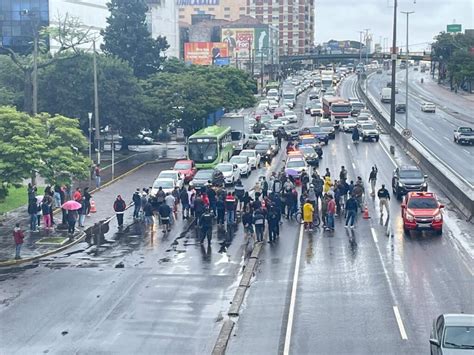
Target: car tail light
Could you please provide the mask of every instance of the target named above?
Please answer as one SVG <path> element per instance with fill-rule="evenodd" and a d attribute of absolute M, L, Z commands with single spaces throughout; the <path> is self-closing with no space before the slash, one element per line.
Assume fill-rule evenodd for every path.
<path fill-rule="evenodd" d="M 407 212 L 406 215 L 407 222 L 408 221 L 413 222 L 414 220 L 414 216 L 411 214 Z"/>

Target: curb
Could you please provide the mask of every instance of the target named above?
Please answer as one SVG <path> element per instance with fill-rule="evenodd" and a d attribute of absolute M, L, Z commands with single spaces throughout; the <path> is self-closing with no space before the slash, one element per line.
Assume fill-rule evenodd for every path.
<path fill-rule="evenodd" d="M 74 245 L 75 245 L 84 240 L 86 233 L 83 231 L 77 239 L 70 243 L 64 245 L 58 248 L 36 256 L 17 260 L 13 259 L 0 262 L 0 267 L 3 267 L 19 265 L 30 262 L 61 252 Z M 155 164 L 166 163 L 178 160 L 179 159 L 165 159 L 158 161 L 147 161 L 128 171 L 101 186 L 101 188 L 92 190 L 91 193 L 98 191 L 102 188 L 109 186 L 121 179 L 135 172 L 141 168 L 149 164 Z M 59 213 L 62 209 L 58 208 L 52 212 L 55 214 Z M 112 216 L 107 218 L 108 219 L 113 218 L 113 214 Z M 186 229 L 189 230 L 190 226 Z M 127 209 L 130 208 L 130 204 Z"/>
<path fill-rule="evenodd" d="M 212 355 L 224 355 L 226 350 L 227 345 L 231 335 L 233 328 L 235 324 L 234 321 L 228 319 L 224 323 L 222 327 L 218 337 L 218 341 L 216 343 L 212 352 Z"/>

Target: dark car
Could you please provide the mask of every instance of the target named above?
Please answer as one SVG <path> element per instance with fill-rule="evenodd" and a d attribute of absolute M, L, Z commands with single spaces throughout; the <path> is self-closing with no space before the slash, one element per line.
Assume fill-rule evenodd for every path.
<path fill-rule="evenodd" d="M 304 127 L 304 128 L 300 130 L 300 135 L 310 134 L 315 136 L 315 137 L 319 139 L 320 142 L 324 142 L 327 145 L 329 141 L 329 134 L 323 130 L 320 126 L 315 126 L 311 127 Z"/>
<path fill-rule="evenodd" d="M 223 173 L 219 170 L 215 169 L 204 169 L 198 171 L 191 182 L 195 189 L 199 190 L 206 186 L 210 181 L 212 185 L 220 187 L 224 186 L 224 177 Z"/>
<path fill-rule="evenodd" d="M 299 128 L 296 126 L 291 125 L 288 125 L 281 127 L 281 129 L 284 139 L 288 141 L 291 140 L 295 140 L 298 138 L 299 134 Z"/>
<path fill-rule="evenodd" d="M 335 139 L 335 128 L 333 123 L 329 121 L 323 120 L 325 121 L 320 122 L 320 126 L 322 131 L 326 133 L 328 135 L 329 139 Z"/>
<path fill-rule="evenodd" d="M 362 102 L 356 101 L 352 102 L 351 103 L 352 108 L 351 112 L 351 116 L 357 116 L 361 111 L 361 110 L 365 108 L 365 106 Z"/>
<path fill-rule="evenodd" d="M 474 314 L 442 314 L 434 320 L 429 341 L 430 343 L 430 354 L 442 355 L 457 354 L 461 355 L 466 354 L 472 354 L 474 349 Z"/>
<path fill-rule="evenodd" d="M 317 152 L 317 148 L 316 150 L 313 146 L 309 146 L 303 145 L 302 146 L 298 146 L 298 150 L 302 153 L 308 165 L 318 167 L 319 165 L 319 155 Z M 322 149 L 319 146 L 318 149 Z"/>
<path fill-rule="evenodd" d="M 406 104 L 402 103 L 395 105 L 395 109 L 396 113 L 405 113 L 406 111 Z"/>
<path fill-rule="evenodd" d="M 398 168 L 393 171 L 392 184 L 392 188 L 393 192 L 399 200 L 410 191 L 427 191 L 428 187 L 426 180 L 427 178 L 418 167 L 405 165 Z"/>
<path fill-rule="evenodd" d="M 270 163 L 272 160 L 273 156 L 273 152 L 270 143 L 262 142 L 257 144 L 254 148 L 261 158 L 261 161 Z"/>

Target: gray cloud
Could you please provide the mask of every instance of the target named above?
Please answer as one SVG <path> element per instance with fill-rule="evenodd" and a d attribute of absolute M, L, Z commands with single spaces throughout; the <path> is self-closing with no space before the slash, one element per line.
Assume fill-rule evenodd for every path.
<path fill-rule="evenodd" d="M 325 42 L 331 39 L 344 40 L 348 39 L 359 40 L 359 31 L 369 27 L 375 42 L 379 42 L 381 38 L 388 38 L 391 44 L 393 20 L 393 0 L 316 0 L 316 29 L 315 39 L 317 43 Z M 415 0 L 398 0 L 398 9 L 397 44 L 404 46 L 406 33 L 406 16 L 399 11 L 416 11 L 410 16 L 409 41 L 414 46 L 410 46 L 410 50 L 424 50 L 432 40 L 441 31 L 446 30 L 446 25 L 451 23 L 455 20 L 463 25 L 463 29 L 468 28 L 474 28 L 474 0 Z"/>

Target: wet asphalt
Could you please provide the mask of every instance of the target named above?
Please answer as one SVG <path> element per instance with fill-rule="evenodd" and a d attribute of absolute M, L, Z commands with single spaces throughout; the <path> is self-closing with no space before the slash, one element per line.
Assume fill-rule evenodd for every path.
<path fill-rule="evenodd" d="M 456 246 L 456 233 L 469 231 L 451 210 L 443 236 L 413 233 L 408 238 L 402 234 L 398 200 L 391 200 L 391 238 L 385 235 L 386 228 L 372 199 L 367 197 L 370 220 L 358 219 L 354 231 L 344 229 L 340 218 L 336 218 L 336 231 L 331 233 L 320 230 L 303 234 L 296 293 L 292 293 L 300 226 L 290 221 L 283 222 L 280 240 L 272 245 L 266 243 L 262 250 L 256 275 L 248 292 L 228 346 L 228 354 L 278 354 L 284 350 L 292 296 L 294 301 L 289 349 L 291 354 L 428 354 L 428 338 L 432 319 L 442 312 L 474 312 L 474 278 L 469 260 Z M 210 248 L 197 244 L 193 231 L 183 236 L 179 235 L 185 224 L 180 218 L 167 237 L 159 231 L 145 232 L 139 223 L 119 233 L 114 218 L 106 242 L 98 252 L 84 243 L 43 261 L 31 269 L 1 271 L 0 294 L 0 353 L 17 354 L 46 353 L 207 354 L 211 352 L 241 275 L 247 245 L 240 225 L 231 242 L 215 231 Z M 375 162 L 379 169 L 379 183 L 389 184 L 394 166 L 381 143 L 361 143 L 354 148 L 349 135 L 339 132 L 325 149 L 320 171 L 327 167 L 337 176 L 341 165 L 347 166 L 350 180 L 360 174 L 366 182 L 371 167 Z M 122 180 L 114 189 L 132 192 L 137 187 L 150 185 L 159 172 L 156 167 L 148 166 Z M 263 167 L 244 180 L 245 187 L 251 188 L 258 177 L 280 168 L 284 157 L 282 151 L 271 166 Z M 398 308 L 407 338 L 402 339 L 393 308 Z M 343 96 L 352 96 L 353 85 L 349 79 L 341 88 Z M 407 158 L 402 154 L 396 154 L 395 163 L 405 162 Z M 132 222 L 130 209 L 126 216 L 126 225 Z M 310 124 L 312 119 L 306 115 L 303 124 Z M 296 109 L 301 113 L 301 99 Z"/>

